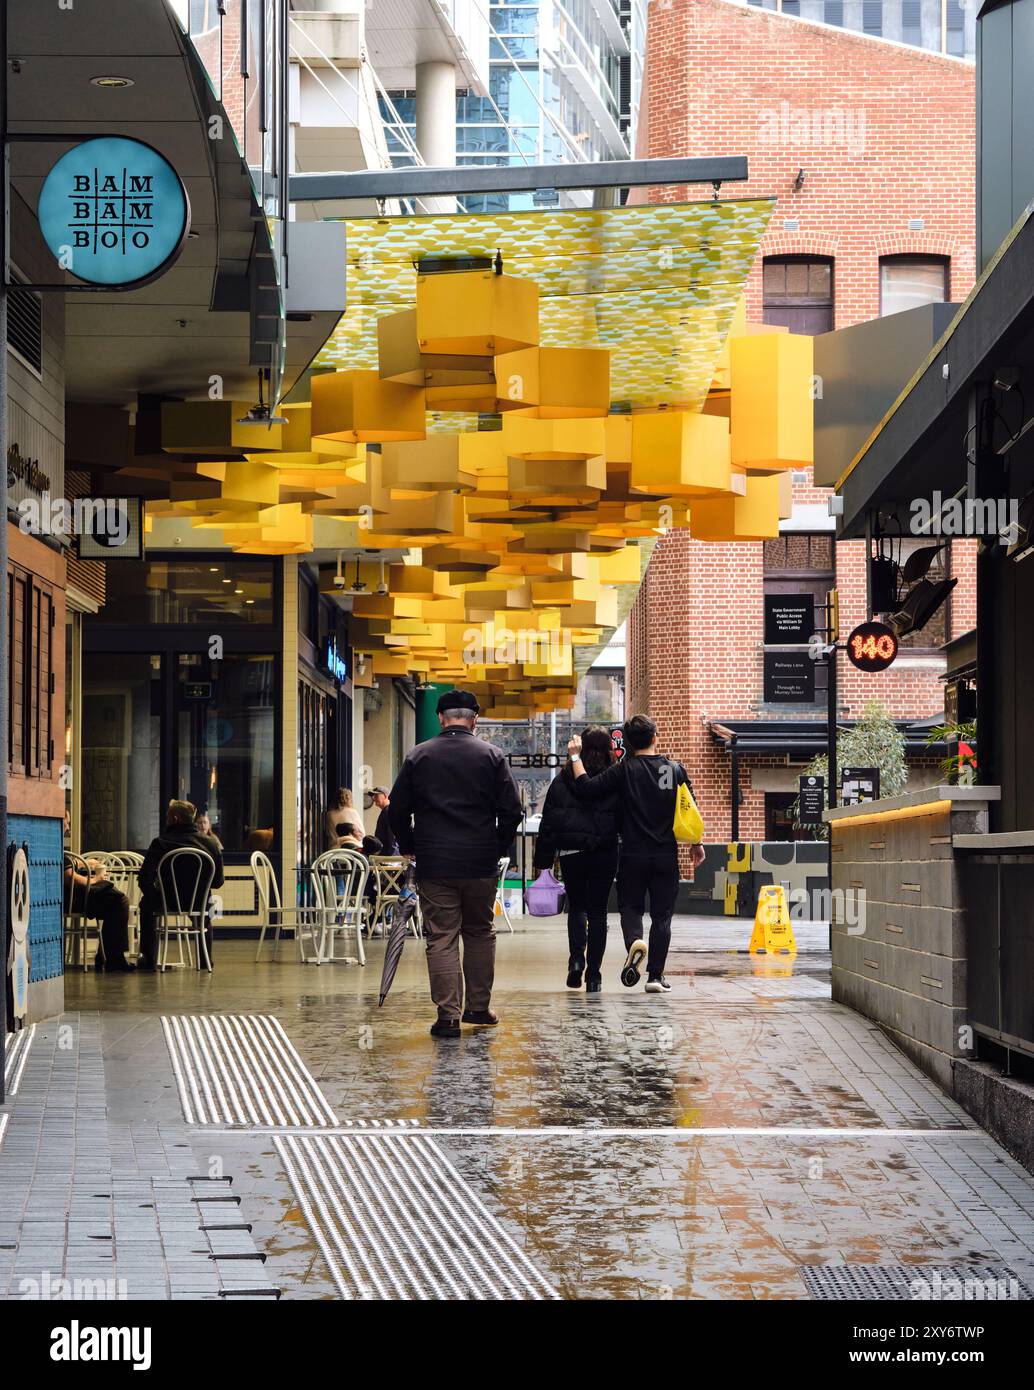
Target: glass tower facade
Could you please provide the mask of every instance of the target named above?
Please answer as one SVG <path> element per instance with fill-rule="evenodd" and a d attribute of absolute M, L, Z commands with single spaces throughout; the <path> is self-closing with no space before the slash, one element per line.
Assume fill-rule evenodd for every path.
<path fill-rule="evenodd" d="M 576 162 L 628 157 L 634 147 L 634 126 L 641 85 L 645 29 L 645 0 L 540 0 L 536 3 L 498 1 L 490 6 L 490 97 L 463 90 L 457 95 L 457 163 L 462 165 Z M 412 143 L 415 139 L 415 92 L 390 92 L 390 105 L 381 99 L 388 145 L 394 165 L 413 164 Z M 461 202 L 466 211 L 499 211 L 533 206 L 533 194 L 463 198 Z"/>
<path fill-rule="evenodd" d="M 962 0 L 747 0 L 752 5 L 813 21 L 846 28 L 872 36 L 895 41 L 952 56 L 973 60 L 975 56 L 975 28 L 978 5 Z"/>

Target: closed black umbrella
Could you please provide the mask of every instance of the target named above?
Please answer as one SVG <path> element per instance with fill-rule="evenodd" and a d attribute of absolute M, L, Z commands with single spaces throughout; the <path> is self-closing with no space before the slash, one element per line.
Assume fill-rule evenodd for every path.
<path fill-rule="evenodd" d="M 393 908 L 391 921 L 386 941 L 379 997 L 379 1008 L 383 1005 L 394 979 L 403 949 L 409 922 L 417 906 L 417 894 L 415 884 L 415 865 L 411 863 L 398 899 Z"/>

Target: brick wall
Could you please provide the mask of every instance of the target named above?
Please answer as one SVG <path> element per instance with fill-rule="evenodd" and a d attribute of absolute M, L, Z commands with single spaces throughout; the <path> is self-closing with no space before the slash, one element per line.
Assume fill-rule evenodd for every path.
<path fill-rule="evenodd" d="M 834 257 L 835 326 L 841 327 L 879 316 L 879 257 L 908 251 L 950 256 L 950 296 L 959 301 L 970 291 L 974 274 L 974 69 L 970 64 L 721 0 L 656 0 L 650 5 L 644 102 L 637 153 L 650 158 L 686 154 L 748 155 L 750 180 L 723 190 L 728 197 L 775 195 L 778 201 L 747 288 L 748 318 L 762 320 L 761 259 L 769 254 L 813 254 Z M 761 544 L 705 544 L 676 531 L 658 543 L 628 623 L 628 710 L 646 710 L 660 722 L 665 749 L 684 760 L 690 769 L 712 841 L 730 833 L 728 758 L 716 748 L 707 721 L 757 716 L 762 694 L 763 574 Z M 878 697 L 899 720 L 930 717 L 943 712 L 942 657 L 907 653 L 886 673 L 866 677 L 840 657 L 839 689 L 842 717 L 857 717 L 868 698 Z M 835 547 L 842 635 L 866 616 L 864 541 Z M 952 636 L 975 624 L 975 543 L 963 541 L 952 546 L 951 572 L 960 576 L 949 613 Z M 784 766 L 778 759 L 755 758 L 742 764 L 741 837 L 764 838 L 764 792 L 752 786 L 753 771 Z M 794 503 L 823 503 L 828 495 L 804 474 L 795 477 Z M 700 189 L 671 188 L 653 194 L 671 201 L 700 198 Z M 908 220 L 923 217 L 924 231 L 908 232 Z M 787 217 L 799 218 L 799 232 L 782 229 Z M 803 187 L 792 187 L 799 169 L 804 169 Z"/>

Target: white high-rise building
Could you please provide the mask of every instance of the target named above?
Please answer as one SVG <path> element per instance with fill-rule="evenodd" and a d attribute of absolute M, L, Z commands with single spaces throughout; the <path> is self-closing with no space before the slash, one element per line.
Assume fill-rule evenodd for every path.
<path fill-rule="evenodd" d="M 627 158 L 634 149 L 635 121 L 641 87 L 646 15 L 644 0 L 466 0 L 488 36 L 487 83 L 471 82 L 456 68 L 455 162 L 460 165 L 550 163 Z M 442 143 L 430 143 L 419 74 L 414 86 L 394 84 L 381 102 L 393 164 L 444 163 Z M 465 197 L 460 202 L 469 211 L 487 211 L 532 206 L 533 194 Z M 367 30 L 381 5 L 379 0 L 367 17 Z M 376 45 L 371 37 L 371 58 L 377 68 Z"/>

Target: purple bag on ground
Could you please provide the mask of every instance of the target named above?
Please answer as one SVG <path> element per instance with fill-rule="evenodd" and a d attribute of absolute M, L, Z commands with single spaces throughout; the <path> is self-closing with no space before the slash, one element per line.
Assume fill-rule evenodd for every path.
<path fill-rule="evenodd" d="M 529 913 L 536 916 L 557 915 L 560 911 L 564 888 L 549 869 L 544 869 L 526 891 L 527 904 Z"/>

